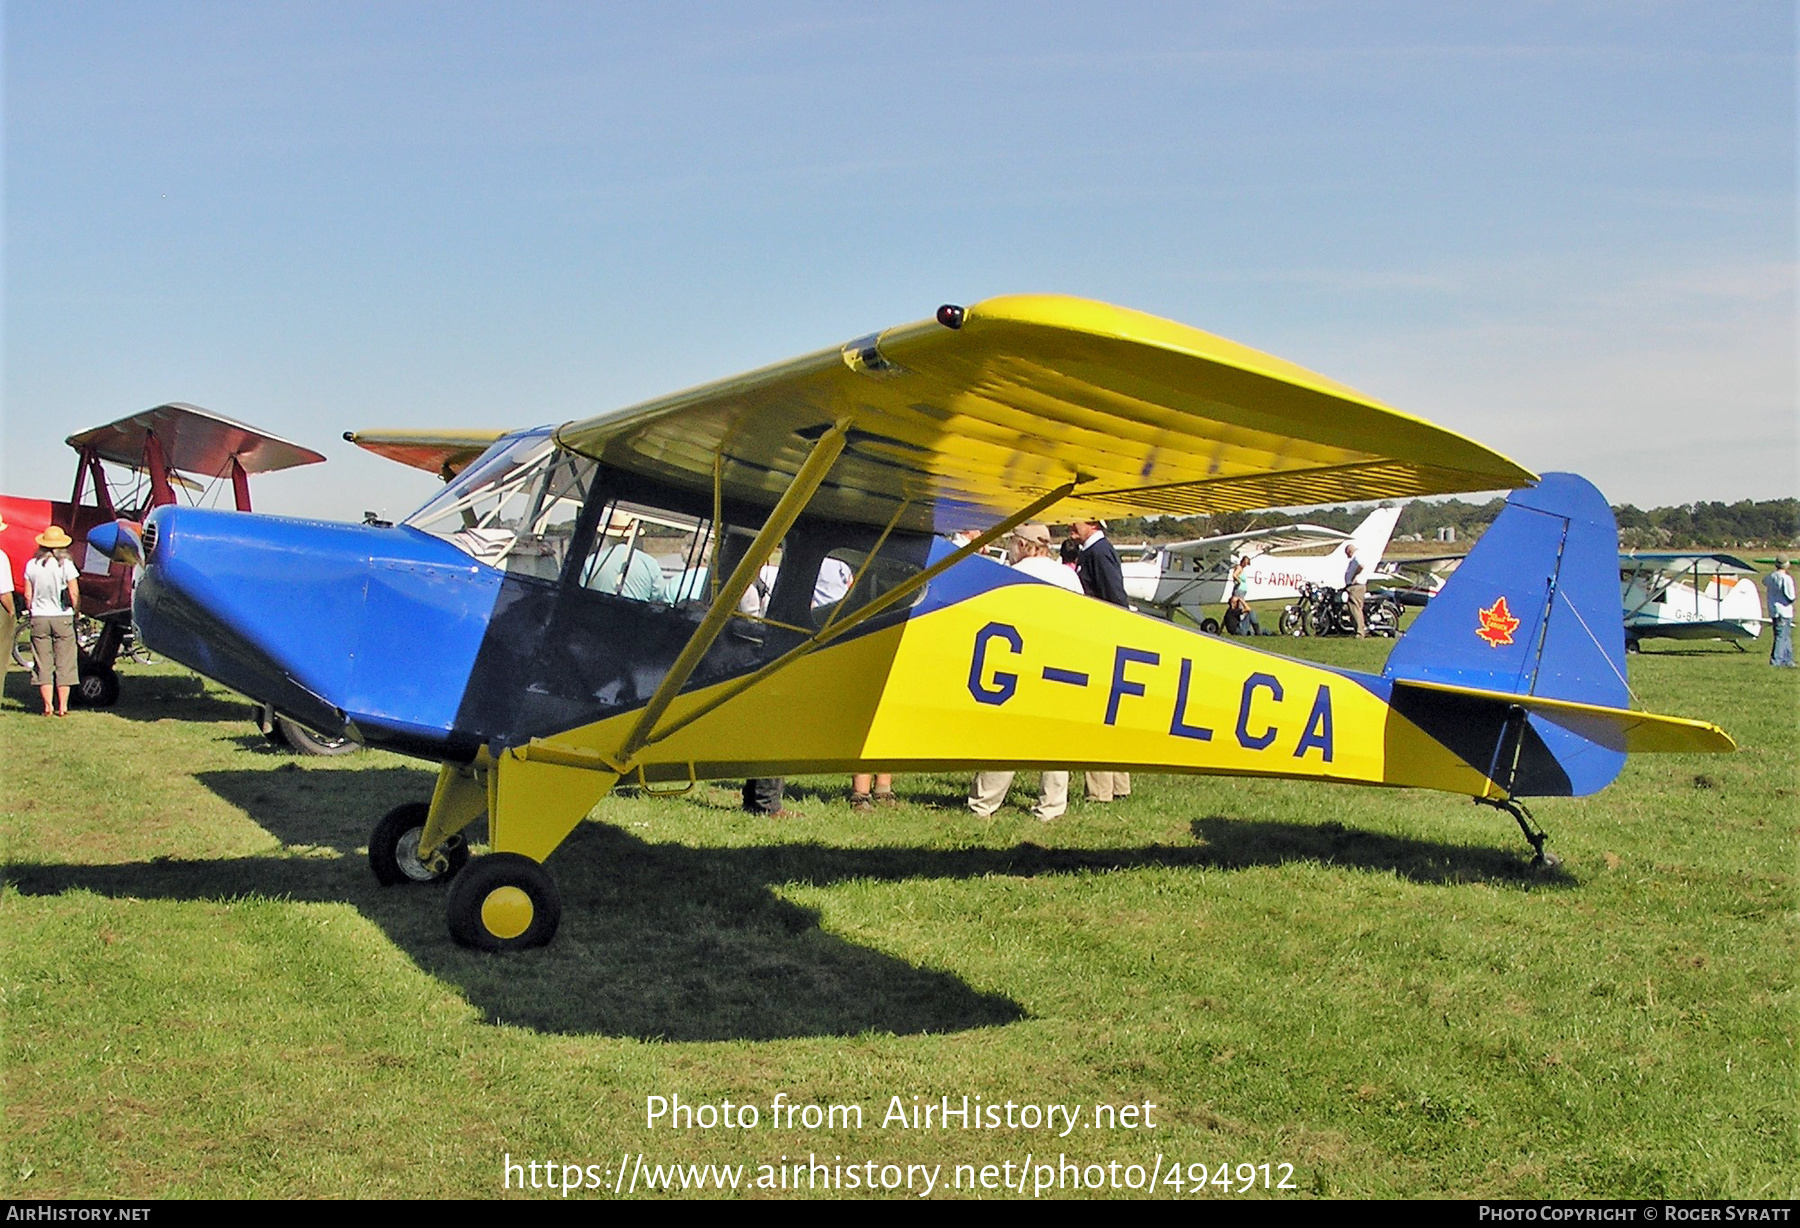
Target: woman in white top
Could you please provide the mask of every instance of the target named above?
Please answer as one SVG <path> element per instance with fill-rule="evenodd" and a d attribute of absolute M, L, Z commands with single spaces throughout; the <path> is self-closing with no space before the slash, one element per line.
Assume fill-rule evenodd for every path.
<path fill-rule="evenodd" d="M 30 617 L 35 676 L 41 693 L 44 715 L 66 716 L 70 693 L 78 678 L 78 655 L 74 624 L 79 611 L 79 572 L 65 552 L 73 541 L 62 528 L 53 525 L 35 539 L 40 551 L 23 569 L 27 609 Z"/>

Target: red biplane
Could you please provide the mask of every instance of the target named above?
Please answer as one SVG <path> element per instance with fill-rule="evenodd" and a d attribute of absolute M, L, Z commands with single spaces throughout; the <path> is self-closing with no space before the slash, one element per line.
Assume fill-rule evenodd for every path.
<path fill-rule="evenodd" d="M 36 551 L 35 538 L 54 523 L 74 539 L 69 554 L 81 571 L 82 614 L 98 623 L 98 632 L 84 643 L 75 702 L 104 707 L 116 702 L 119 686 L 114 664 L 130 633 L 133 580 L 140 557 L 141 520 L 154 508 L 183 502 L 204 503 L 229 482 L 236 510 L 250 512 L 249 475 L 320 462 L 324 455 L 190 404 L 168 403 L 67 438 L 79 457 L 68 502 L 0 495 L 0 512 L 7 526 L 0 533 L 0 546 L 12 564 L 14 591 L 23 592 L 23 568 Z"/>

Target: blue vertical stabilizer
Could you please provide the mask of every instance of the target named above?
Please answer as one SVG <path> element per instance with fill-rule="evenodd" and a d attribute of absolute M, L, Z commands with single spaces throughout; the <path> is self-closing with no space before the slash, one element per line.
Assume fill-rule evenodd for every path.
<path fill-rule="evenodd" d="M 1390 656 L 1383 674 L 1394 680 L 1417 680 L 1618 707 L 1627 706 L 1615 519 L 1602 494 L 1586 480 L 1571 474 L 1546 474 L 1538 487 L 1516 492 L 1443 589 L 1418 616 Z"/>
<path fill-rule="evenodd" d="M 1625 709 L 1628 705 L 1618 572 L 1617 526 L 1609 506 L 1596 487 L 1574 474 L 1547 474 L 1536 488 L 1516 492 L 1443 589 L 1417 617 L 1388 659 L 1383 675 L 1396 684 L 1396 709 L 1431 732 L 1514 794 L 1580 795 L 1605 787 L 1624 765 L 1622 735 L 1596 739 L 1588 725 L 1539 710 L 1516 715 L 1523 725 L 1516 737 L 1491 726 L 1495 700 L 1406 688 L 1408 682 Z"/>

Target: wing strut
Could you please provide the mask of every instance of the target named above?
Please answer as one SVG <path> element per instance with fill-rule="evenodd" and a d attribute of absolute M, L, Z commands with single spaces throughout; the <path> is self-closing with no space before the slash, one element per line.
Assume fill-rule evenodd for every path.
<path fill-rule="evenodd" d="M 723 630 L 765 561 L 806 507 L 846 444 L 851 418 L 841 418 L 819 438 L 741 560 L 712 601 L 706 614 L 658 687 L 616 755 L 621 764 L 627 764 L 649 742 L 659 720 Z"/>
<path fill-rule="evenodd" d="M 1072 493 L 1077 483 L 1072 481 L 1050 491 L 988 529 L 931 566 L 924 569 L 840 621 L 830 623 L 801 644 L 717 694 L 666 727 L 653 728 L 642 718 L 618 759 L 628 767 L 630 758 L 643 748 L 666 739 L 758 683 L 907 599 L 942 573 Z M 534 738 L 533 751 L 540 744 Z"/>

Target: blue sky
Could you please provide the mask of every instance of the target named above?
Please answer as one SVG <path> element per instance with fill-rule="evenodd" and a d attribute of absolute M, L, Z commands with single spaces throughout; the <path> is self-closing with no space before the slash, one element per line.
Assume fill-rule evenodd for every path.
<path fill-rule="evenodd" d="M 1646 504 L 1795 495 L 1795 15 L 1791 3 L 897 5 L 384 3 L 21 3 L 5 4 L 5 414 L 0 489 L 65 498 L 73 465 L 64 435 L 166 400 L 190 400 L 326 451 L 331 463 L 263 481 L 260 507 L 340 518 L 405 511 L 429 495 L 433 481 L 344 445 L 343 430 L 375 426 L 511 426 L 573 419 L 926 316 L 939 304 L 1017 292 L 1078 293 L 1165 315 L 1275 353 L 1497 447 L 1533 469 L 1582 471 L 1615 500 Z"/>

